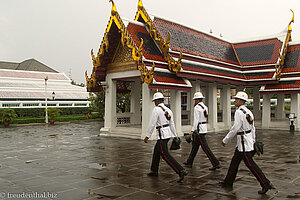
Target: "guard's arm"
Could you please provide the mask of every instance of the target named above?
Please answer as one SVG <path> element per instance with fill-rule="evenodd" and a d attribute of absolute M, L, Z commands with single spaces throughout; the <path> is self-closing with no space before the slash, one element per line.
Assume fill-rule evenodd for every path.
<path fill-rule="evenodd" d="M 148 138 L 150 138 L 154 130 L 154 129 L 156 126 L 158 118 L 158 113 L 156 109 L 153 109 L 151 117 L 148 128 L 146 136 Z"/>
<path fill-rule="evenodd" d="M 222 142 L 226 145 L 237 133 L 239 129 L 240 129 L 242 125 L 241 112 L 237 111 L 236 110 L 235 115 L 234 120 L 235 118 L 234 124 L 228 133 L 224 138 Z"/>
<path fill-rule="evenodd" d="M 197 130 L 198 126 L 197 128 L 199 122 L 200 114 L 199 109 L 198 111 L 197 106 L 195 106 L 194 109 L 194 117 L 193 126 L 191 132 L 191 133 L 196 130 Z"/>
<path fill-rule="evenodd" d="M 171 118 L 169 122 L 170 124 L 170 129 L 174 137 L 178 137 L 177 136 L 174 120 L 173 113 L 171 113 Z"/>

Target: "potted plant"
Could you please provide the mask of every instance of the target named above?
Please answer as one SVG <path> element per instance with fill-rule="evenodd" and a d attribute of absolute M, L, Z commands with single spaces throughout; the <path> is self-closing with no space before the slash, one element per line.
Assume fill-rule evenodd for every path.
<path fill-rule="evenodd" d="M 50 121 L 50 124 L 54 124 L 55 119 L 59 116 L 60 116 L 60 114 L 61 110 L 59 108 L 55 107 L 51 108 L 53 107 L 47 109 L 47 110 Z"/>
<path fill-rule="evenodd" d="M 3 122 L 4 126 L 5 127 L 9 127 L 10 122 L 17 117 L 17 115 L 13 109 L 9 108 L 4 108 L 6 109 L 1 109 L 0 112 L 0 117 Z"/>

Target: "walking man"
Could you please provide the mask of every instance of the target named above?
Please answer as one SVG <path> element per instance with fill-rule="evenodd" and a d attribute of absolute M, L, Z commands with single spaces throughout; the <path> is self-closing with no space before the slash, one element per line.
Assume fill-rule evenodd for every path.
<path fill-rule="evenodd" d="M 259 182 L 262 188 L 263 189 L 258 191 L 259 194 L 264 194 L 270 189 L 275 189 L 274 187 L 266 177 L 262 171 L 255 162 L 252 158 L 254 154 L 255 133 L 254 118 L 253 113 L 245 106 L 245 102 L 248 101 L 248 95 L 244 92 L 238 92 L 235 97 L 235 105 L 237 108 L 234 118 L 235 118 L 234 124 L 227 135 L 223 138 L 222 145 L 224 146 L 237 134 L 237 145 L 229 167 L 227 175 L 223 182 L 220 182 L 221 185 L 225 187 L 232 187 L 237 174 L 238 168 L 241 161 L 242 160 Z"/>
<path fill-rule="evenodd" d="M 192 129 L 189 135 L 189 137 L 193 137 L 192 149 L 190 154 L 186 162 L 183 163 L 187 166 L 191 168 L 195 157 L 199 149 L 200 144 L 202 148 L 206 155 L 209 159 L 212 165 L 212 167 L 208 169 L 213 171 L 220 168 L 220 164 L 210 149 L 207 143 L 205 136 L 207 133 L 207 126 L 208 110 L 207 106 L 201 101 L 205 98 L 201 92 L 196 92 L 193 99 L 195 100 L 194 111 L 194 120 Z"/>
<path fill-rule="evenodd" d="M 151 176 L 158 176 L 158 172 L 160 157 L 162 157 L 171 168 L 179 175 L 179 180 L 176 182 L 182 182 L 187 173 L 181 165 L 169 154 L 168 149 L 168 142 L 171 137 L 175 137 L 177 136 L 174 123 L 173 114 L 171 110 L 163 104 L 164 98 L 162 93 L 158 92 L 154 94 L 152 101 L 153 100 L 156 106 L 153 110 L 148 129 L 146 137 L 144 138 L 144 142 L 147 143 L 153 132 L 154 128 L 156 128 L 158 136 L 157 137 L 157 141 L 154 149 L 151 167 L 151 172 L 146 175 Z"/>

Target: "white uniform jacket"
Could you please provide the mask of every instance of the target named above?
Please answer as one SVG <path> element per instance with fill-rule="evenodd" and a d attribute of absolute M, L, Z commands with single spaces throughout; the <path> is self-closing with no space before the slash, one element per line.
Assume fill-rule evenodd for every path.
<path fill-rule="evenodd" d="M 237 133 L 251 130 L 251 132 L 246 134 L 244 134 L 244 142 L 245 150 L 246 152 L 253 151 L 254 149 L 255 138 L 255 134 L 254 117 L 251 111 L 244 105 L 241 105 L 235 112 L 234 120 L 235 118 L 234 124 L 227 135 L 224 137 L 223 141 L 226 145 Z M 244 151 L 243 150 L 242 146 L 241 135 L 237 135 L 237 147 L 240 152 Z M 253 120 L 253 125 L 249 124 L 246 118 L 246 114 L 250 115 Z M 247 111 L 245 115 L 241 109 L 241 108 L 245 111 Z"/>
<path fill-rule="evenodd" d="M 150 138 L 154 130 L 155 129 L 156 129 L 157 137 L 155 138 L 159 139 L 159 132 L 156 128 L 156 127 L 161 126 L 168 124 L 169 124 L 169 126 L 161 128 L 161 139 L 166 139 L 177 136 L 174 121 L 173 114 L 171 110 L 162 103 L 161 102 L 158 107 L 157 105 L 153 110 L 146 136 L 149 138 Z M 169 120 L 167 120 L 164 114 L 165 112 L 159 106 L 161 106 L 168 112 L 171 117 L 171 119 Z"/>
<path fill-rule="evenodd" d="M 204 114 L 204 111 L 205 109 L 208 115 L 208 109 L 206 105 L 202 102 L 199 102 L 194 108 L 194 120 L 192 130 L 193 131 L 197 130 L 197 128 L 198 124 L 199 124 L 199 132 L 200 134 L 204 134 L 207 133 L 207 119 Z M 202 106 L 202 107 L 199 105 L 200 103 Z M 200 125 L 199 122 L 200 122 L 201 122 Z M 204 121 L 205 123 L 203 123 Z M 202 122 L 203 124 L 201 124 Z"/>

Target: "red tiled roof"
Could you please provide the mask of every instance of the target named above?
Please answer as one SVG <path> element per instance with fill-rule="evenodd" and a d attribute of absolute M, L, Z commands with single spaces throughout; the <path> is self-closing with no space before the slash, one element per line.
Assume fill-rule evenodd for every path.
<path fill-rule="evenodd" d="M 277 62 L 279 55 L 279 53 L 278 53 L 281 48 L 283 43 L 279 40 L 277 38 L 273 38 L 273 39 L 254 41 L 242 43 L 233 44 L 234 47 L 241 64 L 243 66 L 261 65 L 274 64 Z"/>
<path fill-rule="evenodd" d="M 170 48 L 175 51 L 181 51 L 188 54 L 199 56 L 207 58 L 234 64 L 238 64 L 234 51 L 230 43 L 225 41 L 209 35 L 175 23 L 159 18 L 155 17 L 153 21 L 156 27 L 166 41 L 168 31 L 171 33 Z"/>
<path fill-rule="evenodd" d="M 141 42 L 140 38 L 143 38 L 143 42 L 144 42 L 143 46 L 144 48 L 142 52 L 144 57 L 147 59 L 152 60 L 158 61 L 165 62 L 161 53 L 157 46 L 155 46 L 155 44 L 149 33 L 145 28 L 145 27 L 140 26 L 135 24 L 129 23 L 127 27 L 127 29 L 129 33 L 137 47 L 139 47 Z"/>
<path fill-rule="evenodd" d="M 296 72 L 300 72 L 300 44 L 298 45 L 288 46 L 287 53 L 284 65 L 282 72 L 282 74 L 287 73 Z"/>

